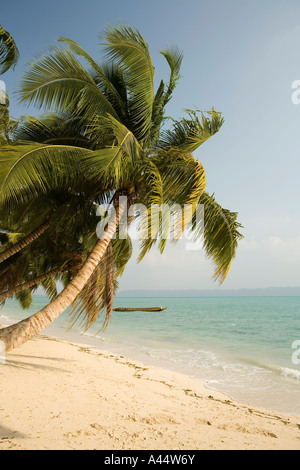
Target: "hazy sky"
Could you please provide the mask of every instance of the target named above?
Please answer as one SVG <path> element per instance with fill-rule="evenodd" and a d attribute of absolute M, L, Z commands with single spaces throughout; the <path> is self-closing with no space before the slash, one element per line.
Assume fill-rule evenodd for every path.
<path fill-rule="evenodd" d="M 203 162 L 207 178 L 207 189 L 222 206 L 239 213 L 245 238 L 241 244 L 229 275 L 221 288 L 300 286 L 300 104 L 292 103 L 292 83 L 300 78 L 300 0 L 150 0 L 113 0 L 109 2 L 100 0 L 77 0 L 25 1 L 3 2 L 1 9 L 1 25 L 13 35 L 19 47 L 21 59 L 16 68 L 2 76 L 11 100 L 10 112 L 16 118 L 28 112 L 38 114 L 37 110 L 29 110 L 18 104 L 14 95 L 27 63 L 34 57 L 39 55 L 61 35 L 72 38 L 96 58 L 102 57 L 98 34 L 109 25 L 123 22 L 138 28 L 148 43 L 156 71 L 156 80 L 167 79 L 168 70 L 159 51 L 171 45 L 176 45 L 183 50 L 182 78 L 166 113 L 177 118 L 183 116 L 185 108 L 216 109 L 224 114 L 225 123 L 220 132 L 197 150 L 194 155 Z M 205 289 L 218 287 L 212 280 L 213 268 L 202 251 L 187 251 L 183 243 L 168 248 L 162 256 L 155 250 L 137 265 L 135 255 L 121 280 L 121 288 L 158 288 L 171 289 L 194 288 Z"/>

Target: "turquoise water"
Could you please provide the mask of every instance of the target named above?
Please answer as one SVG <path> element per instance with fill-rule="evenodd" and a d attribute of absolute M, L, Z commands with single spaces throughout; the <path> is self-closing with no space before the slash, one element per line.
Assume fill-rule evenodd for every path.
<path fill-rule="evenodd" d="M 226 297 L 216 298 L 115 298 L 115 306 L 165 306 L 167 310 L 160 312 L 113 312 L 111 323 L 105 331 L 101 331 L 101 321 L 89 329 L 83 336 L 78 325 L 72 331 L 66 331 L 66 313 L 57 319 L 45 332 L 68 340 L 79 341 L 100 349 L 113 352 L 154 365 L 181 372 L 206 381 L 207 387 L 224 392 L 233 399 L 255 406 L 300 415 L 300 297 Z M 16 301 L 9 301 L 0 312 L 0 323 L 11 323 L 37 311 L 45 304 L 45 298 L 37 297 L 29 311 L 22 311 Z"/>

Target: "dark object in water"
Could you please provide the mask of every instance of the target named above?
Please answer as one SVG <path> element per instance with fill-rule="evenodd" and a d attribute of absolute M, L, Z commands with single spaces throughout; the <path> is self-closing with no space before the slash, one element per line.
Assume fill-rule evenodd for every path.
<path fill-rule="evenodd" d="M 150 307 L 138 308 L 140 307 L 128 308 L 117 307 L 112 310 L 117 311 L 121 311 L 125 312 L 130 311 L 148 311 L 152 312 L 155 311 L 159 311 L 166 310 L 166 307 Z"/>

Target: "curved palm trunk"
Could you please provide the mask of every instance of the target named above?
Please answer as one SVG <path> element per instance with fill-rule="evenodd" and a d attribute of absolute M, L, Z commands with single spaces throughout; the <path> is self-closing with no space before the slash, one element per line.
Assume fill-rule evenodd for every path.
<path fill-rule="evenodd" d="M 20 251 L 36 239 L 46 231 L 50 225 L 51 222 L 49 218 L 48 220 L 41 225 L 21 240 L 10 247 L 6 250 L 4 252 L 0 253 L 0 263 L 7 259 L 15 254 Z"/>
<path fill-rule="evenodd" d="M 18 293 L 31 287 L 41 283 L 42 282 L 58 273 L 62 271 L 61 267 L 52 270 L 36 278 L 17 286 L 14 288 L 0 293 L 0 302 L 4 301 L 5 300 L 10 297 L 12 297 Z"/>
<path fill-rule="evenodd" d="M 68 306 L 72 303 L 88 281 L 104 254 L 115 232 L 121 217 L 126 207 L 126 200 L 122 200 L 116 210 L 116 216 L 112 215 L 109 219 L 108 224 L 103 236 L 98 242 L 78 273 L 62 292 L 49 304 L 37 313 L 18 323 L 4 328 L 0 330 L 0 340 L 4 342 L 6 352 L 20 345 L 33 337 L 39 333 L 49 325 L 65 311 Z"/>

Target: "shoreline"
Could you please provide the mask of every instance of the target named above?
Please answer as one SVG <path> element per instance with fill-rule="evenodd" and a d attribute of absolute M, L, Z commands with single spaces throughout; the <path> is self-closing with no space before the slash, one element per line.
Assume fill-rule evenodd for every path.
<path fill-rule="evenodd" d="M 300 307 L 299 300 L 287 304 L 284 299 L 279 306 L 277 299 L 273 298 L 270 302 L 242 302 L 221 304 L 213 299 L 207 303 L 198 301 L 189 303 L 177 301 L 168 303 L 168 310 L 163 314 L 153 315 L 116 313 L 113 317 L 108 329 L 101 332 L 101 321 L 84 333 L 78 323 L 70 331 L 67 327 L 68 311 L 43 331 L 44 334 L 57 337 L 64 340 L 82 343 L 152 365 L 200 379 L 207 383 L 207 388 L 226 394 L 234 400 L 254 406 L 289 414 L 300 416 L 299 388 L 300 380 L 300 369 L 292 366 L 292 340 L 299 338 L 296 332 L 297 318 L 296 313 Z M 39 296 L 28 312 L 23 311 L 16 300 L 11 300 L 3 309 L 0 323 L 14 322 L 34 313 L 44 306 L 45 301 Z M 268 325 L 274 315 L 278 321 L 274 322 L 274 331 L 269 332 Z M 285 321 L 282 313 L 288 310 L 291 314 L 292 322 Z M 132 307 L 140 304 L 140 300 L 136 299 L 127 304 Z M 142 305 L 147 306 L 154 303 L 144 300 Z M 155 304 L 164 304 L 157 300 Z M 126 304 L 118 302 L 117 306 Z M 262 310 L 264 315 L 257 314 Z M 196 328 L 191 328 L 192 323 Z"/>
<path fill-rule="evenodd" d="M 129 450 L 170 450 L 257 449 L 261 450 L 282 449 L 300 450 L 300 417 L 255 407 L 237 402 L 223 393 L 208 389 L 203 381 L 185 375 L 142 363 L 114 353 L 41 334 L 7 354 L 5 364 L 0 365 L 1 394 L 0 449 L 7 450 L 70 449 Z"/>

